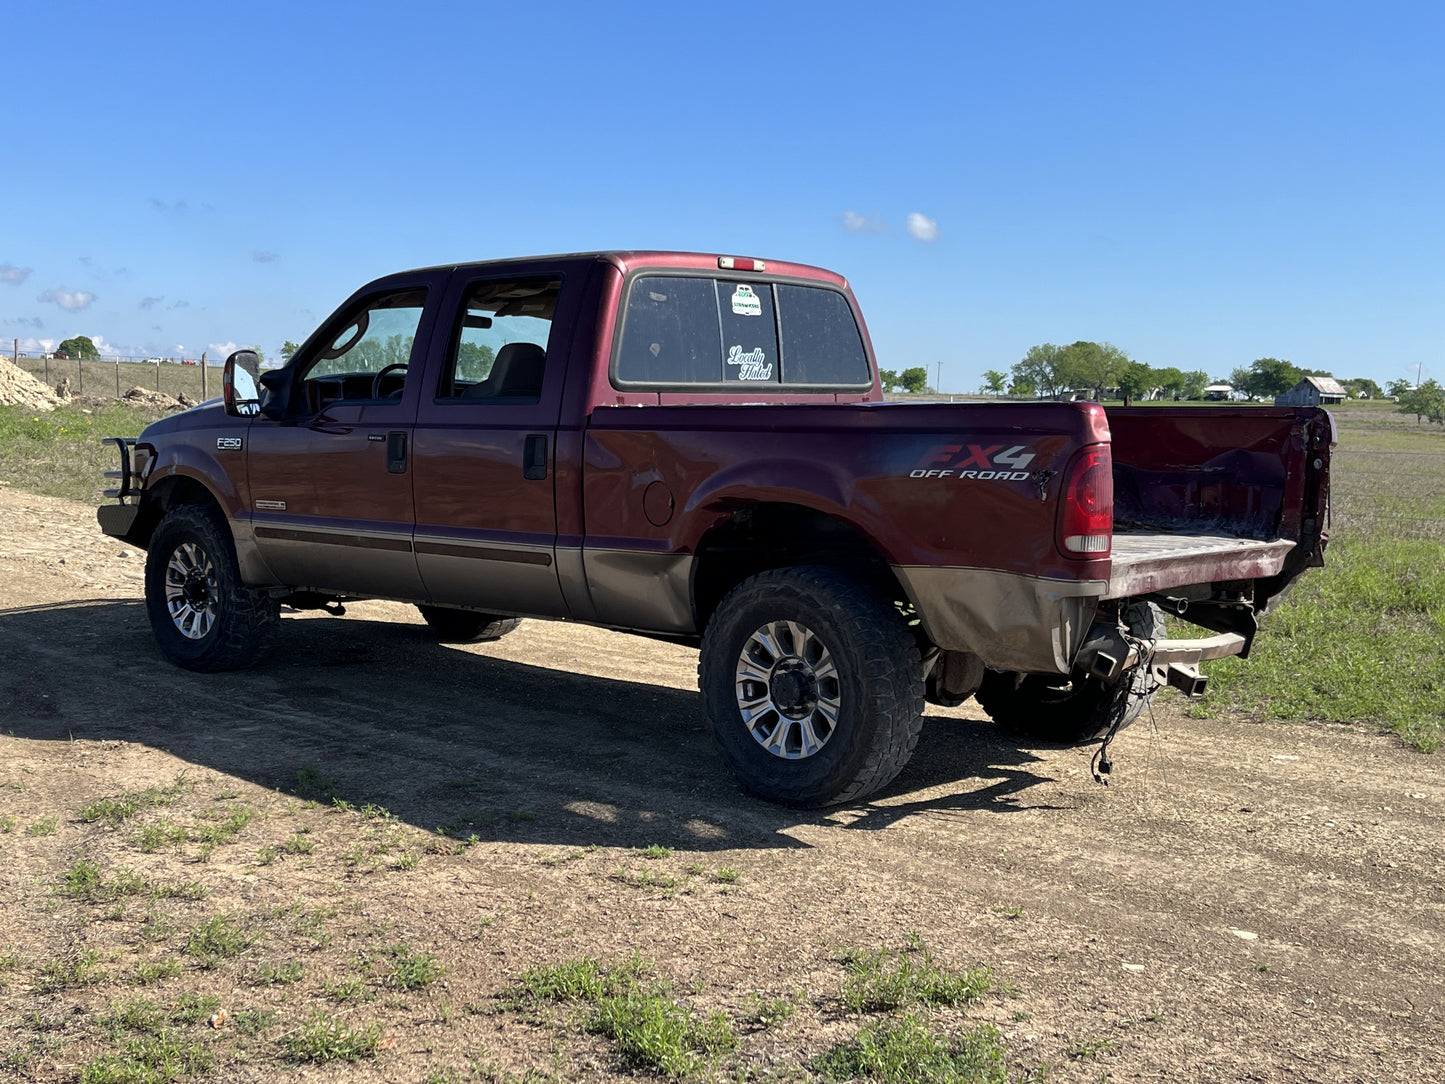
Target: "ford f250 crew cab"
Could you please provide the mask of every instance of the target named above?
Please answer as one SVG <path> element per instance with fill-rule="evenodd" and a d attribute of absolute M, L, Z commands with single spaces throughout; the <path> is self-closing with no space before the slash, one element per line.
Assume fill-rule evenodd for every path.
<path fill-rule="evenodd" d="M 147 549 L 145 599 L 158 646 L 177 665 L 202 672 L 243 667 L 261 658 L 282 610 L 374 597 L 413 603 L 443 641 L 500 637 L 526 617 L 583 622 L 696 644 L 706 721 L 722 756 L 745 788 L 777 802 L 815 807 L 864 797 L 890 781 L 915 751 L 925 700 L 954 706 L 973 695 L 996 721 L 1057 740 L 1091 740 L 1130 721 L 1161 682 L 1200 692 L 1199 661 L 1248 651 L 1259 617 L 1324 550 L 1333 419 L 1324 410 L 1221 407 L 1109 409 L 1090 403 L 884 404 L 872 348 L 848 282 L 832 272 L 798 264 L 670 252 L 609 252 L 435 267 L 388 276 L 359 289 L 281 368 L 256 373 L 256 355 L 241 351 L 226 361 L 223 398 L 156 422 L 135 439 L 114 438 L 122 461 L 99 522 L 107 533 Z M 1202 627 L 1200 639 L 1165 639 L 1163 611 Z"/>

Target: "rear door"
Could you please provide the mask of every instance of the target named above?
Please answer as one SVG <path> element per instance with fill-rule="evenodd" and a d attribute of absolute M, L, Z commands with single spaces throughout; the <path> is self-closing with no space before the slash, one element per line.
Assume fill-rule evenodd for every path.
<path fill-rule="evenodd" d="M 247 457 L 257 550 L 279 582 L 299 587 L 410 600 L 426 598 L 411 542 L 414 525 L 412 447 L 417 407 L 421 397 L 421 372 L 444 293 L 448 271 L 435 271 L 395 280 L 343 308 L 294 360 L 286 418 L 256 417 L 247 436 Z"/>
<path fill-rule="evenodd" d="M 431 370 L 418 407 L 414 452 L 417 562 L 428 597 L 434 604 L 472 607 L 494 612 L 555 617 L 567 615 L 556 564 L 556 434 L 576 300 L 573 280 L 582 278 L 584 269 L 535 265 L 510 273 L 490 267 L 456 273 L 445 307 L 451 326 L 437 328 L 438 364 Z"/>

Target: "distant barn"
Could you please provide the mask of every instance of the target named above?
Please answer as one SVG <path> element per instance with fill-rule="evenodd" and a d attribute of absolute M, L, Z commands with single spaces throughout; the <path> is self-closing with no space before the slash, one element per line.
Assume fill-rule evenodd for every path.
<path fill-rule="evenodd" d="M 1287 392 L 1276 397 L 1274 406 L 1317 406 L 1341 403 L 1347 398 L 1347 391 L 1332 377 L 1307 376 Z"/>

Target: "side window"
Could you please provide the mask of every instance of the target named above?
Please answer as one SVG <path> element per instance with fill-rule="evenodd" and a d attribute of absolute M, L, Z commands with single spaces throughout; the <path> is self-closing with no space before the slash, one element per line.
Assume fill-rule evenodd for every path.
<path fill-rule="evenodd" d="M 480 281 L 468 288 L 454 329 L 448 365 L 442 373 L 436 400 L 464 402 L 489 401 L 514 404 L 539 403 L 551 330 L 562 280 L 556 276 Z"/>
<path fill-rule="evenodd" d="M 729 382 L 778 383 L 781 375 L 778 360 L 777 338 L 772 289 L 767 283 L 741 283 L 718 281 L 717 286 L 717 299 L 723 338 L 724 367 L 723 379 Z"/>
<path fill-rule="evenodd" d="M 858 327 L 844 295 L 831 290 L 778 284 L 776 288 L 786 381 L 790 384 L 830 385 L 857 385 L 869 383 L 871 376 Z"/>
<path fill-rule="evenodd" d="M 709 278 L 644 277 L 633 281 L 627 304 L 616 372 L 619 381 L 667 384 L 688 383 L 716 383 L 721 379 L 718 305 L 714 281 Z"/>
<path fill-rule="evenodd" d="M 399 398 L 404 387 L 415 338 L 428 295 L 424 289 L 410 289 L 370 300 L 336 329 L 329 342 L 305 364 L 301 374 L 306 404 L 314 411 L 335 400 Z"/>

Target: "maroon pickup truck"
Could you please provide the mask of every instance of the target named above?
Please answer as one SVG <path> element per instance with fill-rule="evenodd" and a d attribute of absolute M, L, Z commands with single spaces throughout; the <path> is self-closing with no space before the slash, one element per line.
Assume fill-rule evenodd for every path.
<path fill-rule="evenodd" d="M 1200 692 L 1199 660 L 1248 652 L 1258 618 L 1305 568 L 1323 562 L 1333 419 L 1320 409 L 1103 407 L 1090 403 L 883 404 L 870 340 L 846 280 L 825 270 L 791 263 L 668 252 L 608 252 L 437 267 L 388 276 L 358 290 L 282 368 L 257 373 L 254 353 L 227 359 L 223 398 L 154 423 L 137 439 L 114 438 L 123 459 L 99 522 L 107 533 L 147 549 L 146 602 L 158 645 L 178 665 L 203 672 L 248 666 L 264 653 L 283 607 L 323 607 L 366 596 L 412 602 L 444 641 L 496 639 L 525 616 L 585 622 L 697 645 L 706 719 L 719 751 L 745 787 L 776 802 L 813 807 L 861 798 L 892 780 L 915 750 L 925 700 L 953 706 L 974 695 L 996 721 L 1057 740 L 1091 740 L 1131 721 L 1161 682 Z M 1163 638 L 1164 611 L 1212 634 L 1184 641 Z"/>

